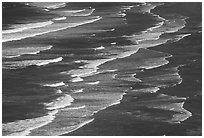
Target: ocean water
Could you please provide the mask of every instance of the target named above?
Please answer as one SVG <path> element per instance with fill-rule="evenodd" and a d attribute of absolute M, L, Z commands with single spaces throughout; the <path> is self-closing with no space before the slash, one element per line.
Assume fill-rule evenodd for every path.
<path fill-rule="evenodd" d="M 143 135 L 201 135 L 202 119 L 202 63 L 202 28 L 201 3 L 121 3 L 117 2 L 77 3 L 50 2 L 40 3 L 31 2 L 25 3 L 8 3 L 4 2 L 2 20 L 2 82 L 3 86 L 2 101 L 2 134 L 10 136 L 23 135 L 38 136 L 75 135 L 98 135 L 102 136 L 113 135 L 132 135 L 136 136 Z"/>

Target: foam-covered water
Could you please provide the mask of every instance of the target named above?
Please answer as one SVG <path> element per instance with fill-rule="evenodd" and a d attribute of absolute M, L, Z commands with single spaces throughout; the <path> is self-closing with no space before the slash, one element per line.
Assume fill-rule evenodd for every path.
<path fill-rule="evenodd" d="M 61 57 L 57 57 L 59 58 L 44 60 L 27 60 L 21 61 L 5 62 L 5 64 L 6 68 L 13 69 L 24 68 L 28 66 L 34 65 L 38 66 L 42 66 L 53 63 L 59 62 L 63 60 L 63 58 Z"/>
<path fill-rule="evenodd" d="M 42 51 L 48 50 L 52 48 L 54 46 L 47 46 L 45 47 L 29 47 L 17 48 L 3 49 L 2 52 L 2 57 L 7 58 L 11 58 L 18 57 L 22 55 L 29 54 L 37 54 L 41 52 Z"/>
<path fill-rule="evenodd" d="M 48 110 L 53 110 L 66 107 L 71 105 L 71 103 L 75 100 L 69 95 L 64 95 L 58 98 L 54 101 L 49 103 L 47 103 L 46 102 L 45 107 L 46 105 Z"/>
<path fill-rule="evenodd" d="M 20 40 L 27 38 L 28 38 L 45 34 L 58 31 L 70 28 L 75 27 L 86 24 L 91 23 L 92 23 L 101 19 L 101 17 L 96 17 L 98 18 L 83 21 L 75 23 L 57 23 L 51 24 L 47 26 L 45 26 L 38 28 L 34 27 L 36 28 L 27 28 L 19 32 L 20 31 L 16 31 L 11 33 L 6 33 L 2 35 L 2 42 L 4 42 Z"/>
<path fill-rule="evenodd" d="M 18 136 L 27 135 L 29 134 L 31 130 L 41 127 L 51 122 L 55 117 L 55 114 L 59 111 L 55 110 L 54 111 L 48 112 L 48 115 L 36 118 L 23 120 L 17 120 L 17 121 L 5 124 L 3 124 L 3 131 L 6 135 L 11 136 Z"/>
<path fill-rule="evenodd" d="M 59 82 L 57 83 L 49 84 L 45 84 L 42 86 L 55 87 L 64 86 L 66 84 L 63 82 Z"/>
<path fill-rule="evenodd" d="M 48 21 L 33 23 L 28 23 L 11 26 L 14 28 L 2 31 L 3 53 L 3 69 L 7 70 L 14 69 L 22 70 L 22 75 L 29 77 L 28 84 L 33 88 L 29 88 L 38 91 L 35 85 L 45 88 L 48 92 L 43 101 L 39 102 L 47 112 L 47 114 L 41 114 L 36 117 L 32 117 L 3 124 L 3 135 L 43 135 L 47 136 L 54 135 L 60 135 L 72 132 L 93 121 L 94 121 L 94 114 L 111 106 L 120 104 L 123 99 L 124 95 L 129 96 L 134 95 L 138 96 L 135 100 L 135 106 L 143 106 L 149 109 L 156 109 L 166 111 L 171 113 L 171 117 L 160 120 L 158 122 L 165 122 L 171 124 L 181 123 L 193 115 L 191 112 L 184 108 L 186 97 L 172 95 L 168 93 L 163 94 L 163 89 L 176 86 L 181 84 L 183 80 L 179 73 L 179 65 L 172 66 L 170 60 L 175 55 L 148 49 L 157 46 L 165 46 L 165 44 L 178 42 L 186 37 L 191 36 L 191 33 L 178 31 L 185 28 L 187 17 L 176 15 L 168 19 L 150 12 L 155 8 L 165 5 L 164 3 L 149 3 L 114 6 L 110 8 L 93 6 L 93 8 L 88 7 L 82 5 L 78 7 L 71 3 L 69 8 L 69 4 L 63 2 L 61 3 L 28 3 L 25 5 L 40 9 L 44 12 L 54 15 Z M 153 20 L 157 22 L 140 29 L 139 25 L 146 24 L 145 19 L 143 24 L 133 20 L 145 16 L 150 16 L 149 22 Z M 76 35 L 77 39 L 71 39 L 72 34 Z M 37 39 L 40 44 L 33 45 Z M 45 43 L 48 46 L 38 46 Z M 146 94 L 146 99 L 140 98 Z M 129 15 L 136 15 L 130 19 Z M 5 47 L 7 43 L 12 46 Z M 19 47 L 13 47 L 16 43 Z M 142 85 L 142 88 L 135 86 Z M 32 46 L 28 45 L 31 41 Z M 35 37 L 40 35 L 44 37 Z M 72 56 L 66 56 L 70 54 L 71 52 Z M 22 42 L 23 46 L 19 46 Z M 153 95 L 148 97 L 151 93 Z M 138 26 L 134 25 L 138 23 Z"/>

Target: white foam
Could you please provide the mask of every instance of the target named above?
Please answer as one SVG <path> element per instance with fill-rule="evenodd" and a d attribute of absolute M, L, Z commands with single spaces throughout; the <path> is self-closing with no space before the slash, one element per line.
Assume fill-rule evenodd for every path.
<path fill-rule="evenodd" d="M 95 34 L 90 35 L 93 36 L 93 37 L 97 35 Z"/>
<path fill-rule="evenodd" d="M 118 13 L 118 16 L 121 17 L 125 17 L 127 15 L 124 13 Z"/>
<path fill-rule="evenodd" d="M 50 84 L 46 84 L 42 86 L 55 87 L 64 86 L 66 84 L 63 82 L 59 82 L 58 83 Z"/>
<path fill-rule="evenodd" d="M 175 36 L 179 38 L 176 38 L 176 41 L 178 41 L 184 38 L 185 37 L 192 35 L 190 34 L 182 34 Z"/>
<path fill-rule="evenodd" d="M 146 105 L 151 108 L 161 109 L 164 110 L 173 111 L 174 113 L 174 115 L 173 115 L 171 120 L 167 120 L 167 122 L 172 123 L 180 123 L 185 120 L 192 116 L 192 113 L 187 110 L 183 108 L 184 100 L 186 100 L 186 97 L 169 96 L 164 94 L 159 94 L 156 100 L 157 101 L 148 101 L 152 103 L 153 104 L 150 104 Z M 166 102 L 162 102 L 162 104 L 159 102 L 164 101 Z M 181 101 L 177 102 L 179 101 L 176 100 L 183 100 Z"/>
<path fill-rule="evenodd" d="M 46 65 L 52 63 L 54 63 L 62 61 L 63 58 L 61 57 L 58 58 L 49 60 L 45 60 L 42 62 L 35 64 L 38 66 Z"/>
<path fill-rule="evenodd" d="M 91 82 L 85 84 L 96 85 L 100 83 L 100 81 L 99 81 L 94 81 L 96 82 Z"/>
<path fill-rule="evenodd" d="M 2 37 L 2 42 L 4 42 L 20 40 L 27 38 L 33 37 L 45 34 L 52 32 L 54 32 L 70 28 L 75 27 L 86 24 L 95 22 L 103 18 L 101 17 L 97 17 L 97 18 L 86 20 L 88 21 L 84 21 L 76 23 L 55 23 L 51 25 L 48 27 L 45 26 L 45 27 L 31 29 L 27 29 L 20 32 L 14 33 L 4 34 Z"/>
<path fill-rule="evenodd" d="M 92 68 L 83 68 L 85 69 L 80 69 L 72 70 L 64 73 L 69 74 L 73 77 L 86 77 L 91 75 L 95 73 L 96 71 L 96 69 Z"/>
<path fill-rule="evenodd" d="M 101 46 L 93 49 L 96 50 L 101 50 L 106 48 L 102 46 Z"/>
<path fill-rule="evenodd" d="M 160 21 L 157 25 L 156 23 L 156 26 L 151 27 L 146 30 L 148 31 L 154 31 L 152 30 L 160 27 L 163 26 L 164 22 L 163 20 L 161 23 Z"/>
<path fill-rule="evenodd" d="M 84 80 L 80 77 L 78 76 L 76 77 L 72 79 L 71 78 L 71 82 L 80 82 Z"/>
<path fill-rule="evenodd" d="M 41 52 L 42 51 L 48 50 L 52 48 L 54 46 L 49 46 L 45 47 L 25 47 L 19 48 L 3 49 L 2 52 L 2 57 L 7 58 L 11 58 L 18 57 L 25 54 L 37 54 Z"/>
<path fill-rule="evenodd" d="M 63 109 L 62 110 L 62 111 L 75 110 L 82 109 L 86 107 L 84 104 L 83 106 L 75 107 L 71 107 Z"/>
<path fill-rule="evenodd" d="M 47 9 L 43 9 L 43 10 L 49 12 L 47 11 L 51 11 Z"/>
<path fill-rule="evenodd" d="M 52 102 L 43 104 L 48 107 L 45 109 L 52 110 L 53 110 L 66 107 L 71 105 L 71 104 L 74 100 L 71 96 L 66 94 L 67 95 L 64 95 L 58 98 Z"/>
<path fill-rule="evenodd" d="M 152 59 L 149 61 L 145 61 L 145 64 L 147 65 L 143 65 L 139 67 L 141 68 L 150 69 L 157 68 L 161 66 L 165 65 L 169 63 L 169 61 L 165 59 L 167 57 L 162 57 L 160 58 Z M 170 57 L 169 55 L 168 57 Z"/>
<path fill-rule="evenodd" d="M 109 44 L 115 45 L 116 43 L 117 42 L 113 42 Z"/>
<path fill-rule="evenodd" d="M 56 91 L 56 93 L 61 94 L 62 92 L 60 89 Z"/>
<path fill-rule="evenodd" d="M 53 18 L 52 20 L 58 21 L 65 20 L 68 18 L 66 17 L 59 17 L 57 18 Z"/>
<path fill-rule="evenodd" d="M 95 120 L 93 119 L 89 119 L 91 120 L 88 120 L 80 124 L 75 128 L 69 131 L 64 132 L 63 134 L 72 132 L 82 127 L 87 124 L 92 122 L 93 121 Z"/>
<path fill-rule="evenodd" d="M 158 87 L 149 87 L 151 88 L 138 89 L 134 89 L 130 91 L 135 92 L 149 93 L 155 93 L 161 89 Z"/>
<path fill-rule="evenodd" d="M 25 67 L 33 65 L 40 66 L 46 65 L 52 63 L 60 62 L 63 58 L 62 57 L 58 57 L 60 58 L 45 60 L 30 60 L 16 61 L 6 62 L 4 63 L 6 67 L 10 68 L 10 69 L 25 68 Z"/>
<path fill-rule="evenodd" d="M 6 58 L 11 58 L 20 57 L 22 55 L 18 55 L 10 56 L 6 55 L 1 57 Z"/>
<path fill-rule="evenodd" d="M 40 127 L 44 126 L 52 122 L 53 119 L 54 121 L 55 116 L 58 112 L 57 110 L 53 110 L 55 111 L 48 112 L 48 115 L 36 118 L 21 120 L 19 120 L 14 122 L 6 123 L 2 125 L 3 135 L 12 136 L 24 136 L 28 135 L 31 131 L 31 130 L 36 129 Z"/>
<path fill-rule="evenodd" d="M 70 16 L 90 16 L 95 10 L 96 9 L 91 9 L 90 12 L 87 13 L 83 13 L 83 10 L 82 12 L 78 12 L 73 14 L 70 14 Z"/>
<path fill-rule="evenodd" d="M 77 60 L 73 62 L 77 63 L 83 63 L 85 61 L 83 60 Z"/>
<path fill-rule="evenodd" d="M 120 9 L 129 10 L 135 6 L 122 6 L 122 8 Z"/>
<path fill-rule="evenodd" d="M 46 8 L 51 9 L 56 9 L 61 8 L 66 6 L 66 3 L 61 3 L 63 2 L 59 3 L 60 2 L 56 3 L 58 2 L 51 4 L 53 5 L 46 6 Z"/>
<path fill-rule="evenodd" d="M 173 111 L 177 111 L 175 112 L 180 111 L 181 114 L 175 114 L 173 115 L 173 119 L 171 121 L 176 123 L 180 123 L 184 121 L 193 115 L 192 114 L 192 113 L 187 110 L 183 108 L 184 102 L 180 102 L 182 103 L 175 103 L 178 108 L 179 108 L 181 109 L 172 108 L 169 110 Z"/>
<path fill-rule="evenodd" d="M 68 10 L 62 12 L 69 13 L 76 13 L 85 11 L 87 9 L 84 9 L 80 10 Z"/>
<path fill-rule="evenodd" d="M 80 69 L 77 69 L 66 72 L 61 72 L 61 74 L 66 73 L 66 74 L 70 74 L 73 77 L 85 77 L 93 75 L 97 73 L 98 66 L 99 66 L 105 63 L 106 62 L 116 59 L 114 58 L 109 58 L 111 59 L 106 59 L 90 60 L 79 60 L 74 62 L 77 63 L 82 63 L 80 62 L 88 63 L 80 67 Z"/>
<path fill-rule="evenodd" d="M 30 29 L 43 27 L 49 25 L 53 24 L 53 22 L 51 21 L 45 21 L 47 22 L 42 22 L 34 23 L 24 24 L 12 26 L 15 28 L 13 29 L 7 30 L 3 30 L 2 33 L 3 37 L 6 33 L 7 34 L 19 32 L 23 32 L 22 31 Z"/>
<path fill-rule="evenodd" d="M 109 31 L 114 31 L 115 29 L 114 28 Z"/>
<path fill-rule="evenodd" d="M 111 72 L 115 72 L 119 70 L 116 69 L 112 69 L 114 70 L 106 70 L 102 71 L 102 73 Z"/>
<path fill-rule="evenodd" d="M 148 33 L 144 33 L 136 35 L 133 35 L 129 37 L 129 38 L 126 36 L 123 37 L 127 37 L 129 41 L 130 40 L 133 41 L 134 43 L 134 40 L 137 44 L 142 41 L 151 40 L 158 40 L 159 38 L 162 34 L 161 32 L 153 32 L 155 33 L 150 32 Z"/>
<path fill-rule="evenodd" d="M 82 89 L 74 90 L 73 89 L 73 93 L 79 93 L 83 92 L 83 87 Z"/>

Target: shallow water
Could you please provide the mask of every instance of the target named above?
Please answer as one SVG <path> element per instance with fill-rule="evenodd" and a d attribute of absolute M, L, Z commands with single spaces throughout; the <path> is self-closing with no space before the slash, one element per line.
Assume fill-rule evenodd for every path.
<path fill-rule="evenodd" d="M 194 117 L 194 111 L 186 109 L 185 103 L 196 95 L 192 96 L 183 92 L 185 88 L 175 91 L 174 93 L 168 92 L 169 89 L 178 87 L 185 83 L 185 78 L 179 73 L 187 66 L 192 63 L 184 60 L 181 54 L 188 49 L 176 47 L 182 40 L 183 45 L 189 45 L 188 38 L 197 39 L 197 48 L 189 46 L 189 50 L 201 48 L 201 41 L 199 31 L 199 27 L 192 29 L 189 25 L 191 18 L 191 14 L 176 14 L 168 10 L 162 14 L 157 14 L 157 10 L 164 10 L 163 7 L 174 7 L 175 3 L 19 3 L 3 3 L 3 20 L 4 29 L 2 34 L 3 74 L 3 135 L 60 135 L 68 133 L 71 135 L 113 135 L 118 132 L 110 132 L 96 123 L 102 118 L 106 119 L 110 116 L 114 116 L 112 108 L 116 108 L 119 122 L 122 113 L 129 122 L 132 118 L 136 124 L 142 122 L 144 128 L 148 122 L 155 122 L 157 126 L 154 133 L 142 134 L 145 135 L 176 135 L 172 132 L 158 132 L 157 128 L 163 127 L 173 129 L 175 125 L 181 124 L 181 128 L 185 130 L 182 134 L 178 133 L 178 135 L 190 135 L 191 127 L 185 128 L 185 122 Z M 20 9 L 26 11 L 32 8 L 33 18 L 40 19 L 35 21 L 31 18 L 26 19 L 27 14 L 23 14 L 19 17 L 14 15 L 19 20 L 8 20 L 5 15 L 15 10 Z M 190 55 L 185 56 L 200 68 L 200 62 L 194 62 L 201 58 L 201 52 L 196 51 Z M 130 133 L 133 128 L 120 133 L 120 135 L 143 135 L 139 132 Z M 101 134 L 93 130 L 101 128 Z M 117 127 L 117 123 L 113 123 L 113 127 Z M 121 125 L 128 125 L 121 121 Z M 194 121 L 196 124 L 201 118 Z M 89 127 L 94 124 L 96 128 Z M 201 74 L 200 69 L 196 72 Z M 198 7 L 200 3 L 195 3 Z M 40 10 L 41 14 L 36 14 Z M 194 106 L 189 103 L 189 107 Z M 201 90 L 199 86 L 197 91 Z M 45 15 L 47 17 L 42 20 Z M 84 133 L 80 131 L 84 129 Z"/>

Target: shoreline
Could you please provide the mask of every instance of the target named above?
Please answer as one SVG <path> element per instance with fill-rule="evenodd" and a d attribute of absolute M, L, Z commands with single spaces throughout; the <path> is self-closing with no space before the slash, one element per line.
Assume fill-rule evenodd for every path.
<path fill-rule="evenodd" d="M 144 129 L 145 127 L 149 128 L 149 126 L 154 126 L 154 123 L 148 122 L 136 121 L 136 125 L 130 119 L 123 118 L 122 115 L 118 116 L 114 116 L 117 118 L 114 125 L 113 117 L 109 117 L 111 112 L 114 112 L 114 110 L 122 110 L 123 104 L 126 99 L 124 95 L 122 102 L 121 100 L 121 104 L 109 107 L 105 110 L 103 110 L 94 115 L 95 120 L 92 123 L 88 124 L 82 128 L 71 133 L 65 134 L 63 135 L 70 136 L 85 136 L 83 135 L 89 136 L 104 135 L 102 136 L 115 135 L 113 136 L 120 135 L 131 135 L 129 136 L 138 135 L 138 136 L 143 134 L 139 131 L 141 131 L 142 133 L 143 127 L 138 125 L 137 123 L 144 125 Z M 191 93 L 191 98 L 189 98 L 185 101 L 184 106 L 185 109 L 192 112 L 193 114 L 192 116 L 183 122 L 182 121 L 182 125 L 178 124 L 173 127 L 171 127 L 171 125 L 163 123 L 157 124 L 160 126 L 164 125 L 165 126 L 166 126 L 166 130 L 154 134 L 150 132 L 146 135 L 184 135 L 182 136 L 189 135 L 202 135 L 202 130 L 200 126 L 202 125 L 202 122 L 200 122 L 199 115 L 201 119 L 203 117 L 198 114 L 203 114 L 199 111 L 201 111 L 201 107 L 198 108 L 198 110 L 193 109 L 194 106 L 202 105 L 202 98 L 199 97 L 199 95 L 193 96 Z M 183 81 L 182 83 L 173 87 L 161 89 L 162 93 L 168 93 L 166 94 L 185 96 L 186 93 L 176 93 L 182 90 L 190 90 L 191 87 L 189 87 L 192 83 L 193 82 L 189 79 L 195 75 L 189 75 L 189 69 L 192 70 L 192 65 L 188 65 L 179 68 L 179 73 Z M 170 44 L 171 46 L 167 44 L 161 45 L 149 48 L 147 49 L 154 50 L 164 52 L 168 52 L 172 51 L 174 53 L 169 53 L 173 55 L 173 56 L 167 59 L 170 63 L 164 66 L 167 66 L 178 65 L 178 63 L 182 59 L 176 50 L 179 44 Z M 133 123 L 134 125 L 132 126 L 132 131 L 124 128 L 125 127 L 127 127 L 131 128 L 130 126 L 127 126 L 126 121 L 131 124 Z M 193 36 L 189 36 L 187 37 L 182 39 L 179 43 L 185 42 L 185 39 L 188 39 L 188 37 L 195 37 Z M 196 129 L 194 125 L 190 124 L 197 122 L 198 125 L 199 124 Z M 138 129 L 138 134 L 136 131 L 135 134 L 133 129 L 139 128 Z M 116 133 L 110 131 L 114 129 L 118 130 Z M 187 27 L 191 26 L 187 20 Z M 125 126 L 120 126 L 116 124 L 122 124 Z M 127 120 L 125 121 L 121 121 L 122 119 L 126 119 Z M 167 131 L 168 128 L 173 130 L 172 131 L 168 130 Z M 189 124 L 192 127 L 188 128 Z M 123 134 L 122 131 L 126 131 Z M 174 54 L 176 52 L 177 56 Z M 180 58 L 180 59 L 178 62 L 178 58 Z M 195 77 L 194 81 L 197 78 Z M 122 133 L 117 133 L 117 132 L 121 132 Z M 194 74 L 196 73 L 194 70 Z M 192 90 L 196 89 L 196 87 Z M 199 88 L 198 91 L 200 91 Z M 185 60 L 185 55 L 184 58 Z M 97 128 L 99 129 L 94 129 Z"/>

